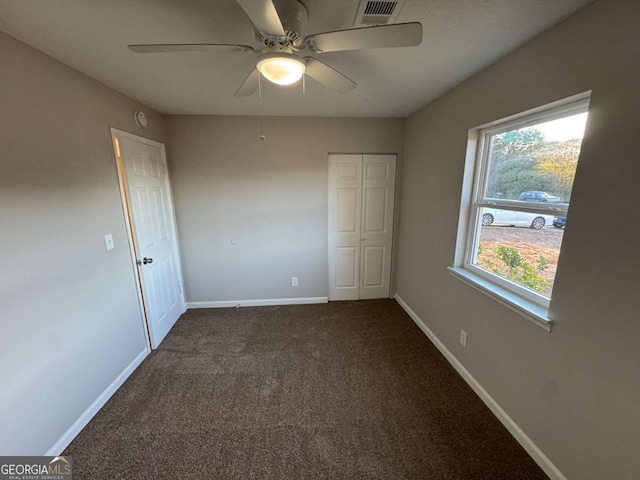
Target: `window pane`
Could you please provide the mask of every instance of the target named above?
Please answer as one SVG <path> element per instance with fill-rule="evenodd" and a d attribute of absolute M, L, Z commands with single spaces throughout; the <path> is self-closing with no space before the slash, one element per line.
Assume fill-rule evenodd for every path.
<path fill-rule="evenodd" d="M 527 202 L 569 204 L 582 138 L 587 117 L 587 112 L 551 121 L 542 122 L 532 126 L 513 130 L 490 136 L 489 159 L 485 192 L 486 198 L 526 201 Z"/>
<path fill-rule="evenodd" d="M 564 218 L 510 210 L 483 208 L 480 212 L 480 218 L 477 237 L 475 242 L 472 263 L 483 270 L 496 274 L 521 286 L 550 298 L 564 231 Z"/>

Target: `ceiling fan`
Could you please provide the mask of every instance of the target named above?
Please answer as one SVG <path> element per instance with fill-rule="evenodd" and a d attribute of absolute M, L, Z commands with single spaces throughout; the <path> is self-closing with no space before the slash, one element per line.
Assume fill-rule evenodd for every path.
<path fill-rule="evenodd" d="M 356 87 L 355 82 L 313 56 L 303 56 L 298 53 L 305 50 L 317 53 L 364 49 L 415 46 L 422 42 L 422 25 L 418 22 L 366 27 L 313 34 L 303 38 L 304 28 L 308 18 L 307 8 L 297 0 L 236 0 L 254 25 L 257 40 L 262 46 L 257 49 L 248 45 L 228 44 L 148 44 L 128 45 L 129 49 L 137 53 L 230 51 L 260 53 L 256 65 L 235 93 L 236 97 L 252 95 L 258 88 L 260 74 L 269 81 L 281 85 L 288 85 L 297 82 L 305 74 L 320 82 L 330 89 L 339 93 L 344 93 Z"/>

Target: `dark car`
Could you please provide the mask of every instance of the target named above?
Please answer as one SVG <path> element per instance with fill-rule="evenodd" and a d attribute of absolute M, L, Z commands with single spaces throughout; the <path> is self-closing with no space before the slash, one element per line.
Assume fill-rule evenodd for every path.
<path fill-rule="evenodd" d="M 562 201 L 559 197 L 551 195 L 546 192 L 540 191 L 525 191 L 520 194 L 518 198 L 521 201 L 533 202 L 550 203 L 559 203 Z"/>
<path fill-rule="evenodd" d="M 566 224 L 566 217 L 554 217 L 553 222 L 553 226 L 557 228 L 564 228 Z"/>

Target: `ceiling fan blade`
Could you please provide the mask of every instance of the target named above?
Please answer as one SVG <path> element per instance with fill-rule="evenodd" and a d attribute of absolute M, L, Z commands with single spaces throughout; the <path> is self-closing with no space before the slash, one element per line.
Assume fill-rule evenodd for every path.
<path fill-rule="evenodd" d="M 364 49 L 415 46 L 422 42 L 422 25 L 418 22 L 407 23 L 368 27 L 315 34 L 305 38 L 304 43 L 317 52 L 326 52 Z"/>
<path fill-rule="evenodd" d="M 185 52 L 212 52 L 225 50 L 228 51 L 239 51 L 237 52 L 255 51 L 253 47 L 244 45 L 228 44 L 134 44 L 127 47 L 134 52 L 139 53 L 162 53 Z"/>
<path fill-rule="evenodd" d="M 306 69 L 305 74 L 315 79 L 330 89 L 342 94 L 351 90 L 358 85 L 350 79 L 329 66 L 313 57 L 305 57 Z"/>
<path fill-rule="evenodd" d="M 258 70 L 254 68 L 249 74 L 244 81 L 240 86 L 234 95 L 237 97 L 251 96 L 257 89 L 259 84 L 259 80 L 258 76 L 259 74 Z"/>
<path fill-rule="evenodd" d="M 285 36 L 285 32 L 272 0 L 237 0 L 238 3 L 245 12 L 258 31 L 269 34 L 279 36 Z"/>

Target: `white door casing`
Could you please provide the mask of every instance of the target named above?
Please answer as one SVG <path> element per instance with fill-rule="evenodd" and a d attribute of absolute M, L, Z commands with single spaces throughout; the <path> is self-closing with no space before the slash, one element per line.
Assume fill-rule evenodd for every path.
<path fill-rule="evenodd" d="M 389 298 L 390 289 L 391 257 L 392 250 L 396 155 L 343 155 L 331 154 L 329 158 L 329 253 L 329 300 L 349 300 L 379 298 Z"/>
<path fill-rule="evenodd" d="M 141 287 L 143 307 L 152 348 L 157 348 L 182 313 L 186 310 L 173 206 L 167 168 L 164 145 L 126 133 L 112 130 L 117 158 L 121 161 L 125 202 L 125 209 L 129 216 L 133 245 L 133 252 Z"/>

